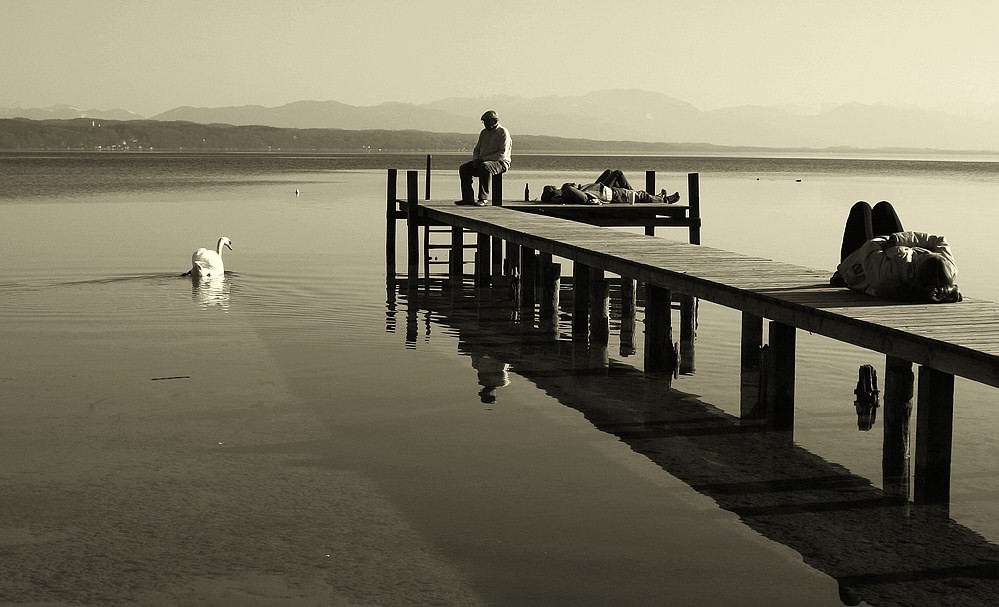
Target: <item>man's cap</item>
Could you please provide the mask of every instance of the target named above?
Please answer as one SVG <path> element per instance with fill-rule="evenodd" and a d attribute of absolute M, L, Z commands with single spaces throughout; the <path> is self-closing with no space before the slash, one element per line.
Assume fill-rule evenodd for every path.
<path fill-rule="evenodd" d="M 494 120 L 498 121 L 498 114 L 493 110 L 489 110 L 481 116 L 480 120 L 484 121 L 489 120 Z"/>

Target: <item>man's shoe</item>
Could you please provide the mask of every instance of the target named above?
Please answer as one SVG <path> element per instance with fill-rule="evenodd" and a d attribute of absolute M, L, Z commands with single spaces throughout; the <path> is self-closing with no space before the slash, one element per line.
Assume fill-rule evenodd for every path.
<path fill-rule="evenodd" d="M 471 206 L 475 205 L 474 201 L 458 200 L 457 200 L 453 202 L 456 205 L 469 206 Z"/>
<path fill-rule="evenodd" d="M 478 200 L 473 204 L 476 206 L 480 206 L 480 207 L 489 205 L 489 202 L 486 200 Z"/>
<path fill-rule="evenodd" d="M 673 204 L 677 203 L 680 199 L 680 195 L 677 191 L 672 194 L 668 195 L 663 198 L 667 204 Z"/>

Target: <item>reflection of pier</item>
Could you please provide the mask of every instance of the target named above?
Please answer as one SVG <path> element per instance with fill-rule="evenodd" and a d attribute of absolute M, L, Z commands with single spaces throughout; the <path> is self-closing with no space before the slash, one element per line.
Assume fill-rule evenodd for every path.
<path fill-rule="evenodd" d="M 531 382 L 564 405 L 578 410 L 599 429 L 614 435 L 665 470 L 735 514 L 753 530 L 800 553 L 806 563 L 838 580 L 844 604 L 857 605 L 861 600 L 875 606 L 932 605 L 994 605 L 999 603 L 999 548 L 948 517 L 946 506 L 915 505 L 902 498 L 884 493 L 863 478 L 794 445 L 789 432 L 762 431 L 757 421 L 739 420 L 690 395 L 673 390 L 660 377 L 612 360 L 605 345 L 567 339 L 571 334 L 571 303 L 564 306 L 557 331 L 513 312 L 506 295 L 490 290 L 464 293 L 432 280 L 414 284 L 388 277 L 388 328 L 406 323 L 406 340 L 411 346 L 442 332 L 458 337 L 458 351 L 471 357 L 488 357 L 494 366 Z M 502 390 L 494 393 L 502 405 Z"/>
<path fill-rule="evenodd" d="M 955 374 L 999 388 L 999 303 L 967 300 L 958 305 L 915 304 L 873 298 L 828 284 L 828 272 L 695 245 L 694 215 L 673 219 L 689 221 L 691 244 L 609 229 L 554 215 L 542 215 L 504 208 L 497 189 L 493 205 L 480 208 L 419 201 L 417 171 L 408 171 L 406 200 L 396 198 L 397 171 L 389 169 L 387 190 L 387 255 L 389 275 L 395 275 L 396 220 L 406 219 L 408 280 L 415 284 L 419 279 L 419 228 L 437 225 L 450 227 L 449 284 L 463 283 L 464 235 L 475 234 L 474 283 L 481 289 L 507 280 L 520 310 L 534 315 L 535 305 L 525 294 L 540 279 L 544 295 L 540 300 L 542 323 L 551 312 L 562 270 L 555 258 L 572 261 L 573 337 L 596 344 L 606 343 L 608 298 L 607 273 L 622 277 L 623 292 L 634 294 L 636 282 L 645 286 L 645 371 L 664 371 L 676 364 L 676 350 L 672 345 L 670 301 L 681 300 L 680 355 L 687 335 L 687 352 L 692 354 L 695 301 L 706 300 L 742 312 L 741 402 L 743 419 L 761 420 L 771 430 L 790 431 L 794 425 L 795 340 L 799 329 L 885 354 L 884 427 L 884 475 L 907 482 L 909 423 L 914 394 L 918 408 L 912 493 L 919 504 L 949 502 Z M 699 208 L 696 173 L 689 176 L 691 209 Z M 918 393 L 912 364 L 918 365 Z M 764 346 L 765 318 L 769 328 Z"/>

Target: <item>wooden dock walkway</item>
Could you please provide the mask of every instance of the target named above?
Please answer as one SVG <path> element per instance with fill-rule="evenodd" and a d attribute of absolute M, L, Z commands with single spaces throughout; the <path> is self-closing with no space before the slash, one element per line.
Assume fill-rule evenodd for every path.
<path fill-rule="evenodd" d="M 958 304 L 913 304 L 875 298 L 828 285 L 831 270 L 819 270 L 713 248 L 662 239 L 499 206 L 465 207 L 431 202 L 419 203 L 415 194 L 415 172 L 410 172 L 409 196 L 403 201 L 396 200 L 390 188 L 389 206 L 402 205 L 397 212 L 408 219 L 410 231 L 410 275 L 413 279 L 415 226 L 432 223 L 481 234 L 478 260 L 491 259 L 482 236 L 507 243 L 507 251 L 536 252 L 573 261 L 575 278 L 607 272 L 644 283 L 646 290 L 646 358 L 661 346 L 661 332 L 671 335 L 669 303 L 677 293 L 742 311 L 742 416 L 764 419 L 772 430 L 793 429 L 795 330 L 804 330 L 885 354 L 887 374 L 884 391 L 886 459 L 896 460 L 907 455 L 909 407 L 914 393 L 912 363 L 919 364 L 914 491 L 917 501 L 938 502 L 949 500 L 954 375 L 999 388 L 999 303 L 970 299 Z M 574 294 L 574 317 L 601 307 L 592 305 L 592 290 Z M 763 348 L 764 318 L 769 320 L 769 344 Z M 477 263 L 476 277 L 486 272 L 484 261 Z"/>

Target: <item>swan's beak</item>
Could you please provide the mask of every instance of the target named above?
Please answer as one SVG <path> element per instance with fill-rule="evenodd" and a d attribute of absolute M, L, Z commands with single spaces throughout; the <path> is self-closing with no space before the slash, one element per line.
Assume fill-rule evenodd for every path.
<path fill-rule="evenodd" d="M 229 250 L 233 250 L 233 249 L 230 243 L 225 243 L 225 245 Z"/>

